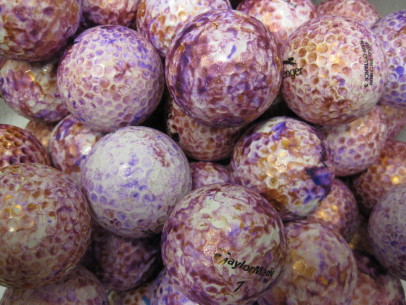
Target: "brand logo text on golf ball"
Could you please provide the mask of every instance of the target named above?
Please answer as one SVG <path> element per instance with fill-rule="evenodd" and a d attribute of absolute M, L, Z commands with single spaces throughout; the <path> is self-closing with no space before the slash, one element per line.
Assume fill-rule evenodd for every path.
<path fill-rule="evenodd" d="M 287 78 L 290 77 L 291 79 L 295 79 L 296 76 L 302 75 L 302 69 L 304 68 L 296 68 L 297 64 L 294 60 L 294 59 L 295 58 L 291 57 L 286 60 L 283 61 L 283 65 L 290 65 L 296 67 L 289 70 L 284 70 L 283 73 L 283 78 Z"/>
<path fill-rule="evenodd" d="M 282 0 L 294 8 L 298 7 L 297 6 L 296 4 L 292 3 L 292 1 L 290 0 Z"/>
<path fill-rule="evenodd" d="M 368 42 L 364 42 L 362 39 L 360 42 L 361 50 L 362 48 L 364 67 L 364 81 L 365 79 L 364 87 L 372 86 L 373 84 L 373 76 L 374 64 L 372 54 L 371 46 Z"/>

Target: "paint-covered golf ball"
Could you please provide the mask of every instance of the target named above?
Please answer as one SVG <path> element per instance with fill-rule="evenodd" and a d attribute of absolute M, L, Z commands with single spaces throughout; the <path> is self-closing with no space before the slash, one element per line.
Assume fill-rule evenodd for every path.
<path fill-rule="evenodd" d="M 33 119 L 48 122 L 55 122 L 60 120 L 65 116 L 69 114 L 65 104 L 61 98 L 57 84 L 57 74 L 56 76 L 57 63 L 55 59 L 44 63 L 31 63 L 22 61 L 10 60 L 6 60 L 3 66 L 0 65 L 0 93 L 9 107 L 19 114 L 29 119 Z"/>
<path fill-rule="evenodd" d="M 192 175 L 192 189 L 196 189 L 203 186 L 215 183 L 231 183 L 231 174 L 230 169 L 226 167 L 212 162 L 191 162 L 190 167 Z"/>
<path fill-rule="evenodd" d="M 67 49 L 58 67 L 57 77 L 60 93 L 66 104 L 69 111 L 79 120 L 94 130 L 105 132 L 109 132 L 128 125 L 141 124 L 156 108 L 162 95 L 164 83 L 163 67 L 160 57 L 149 41 L 135 31 L 123 26 L 98 26 L 87 30 L 77 37 L 73 45 Z"/>
<path fill-rule="evenodd" d="M 385 117 L 379 106 L 376 106 L 365 115 L 349 123 L 337 126 L 325 126 L 322 130 L 325 134 L 325 142 L 329 147 L 331 151 L 334 164 L 335 175 L 340 176 L 349 176 L 360 172 L 368 168 L 379 156 L 381 151 L 384 147 L 387 137 L 387 127 Z"/>
<path fill-rule="evenodd" d="M 379 103 L 406 110 L 406 30 L 406 10 L 401 11 L 395 12 L 383 18 L 376 22 L 372 29 L 382 43 L 382 47 L 387 56 L 389 73 L 388 81 L 385 86 L 385 89 Z"/>
<path fill-rule="evenodd" d="M 306 123 L 288 117 L 276 117 L 258 124 L 245 133 L 236 144 L 231 161 L 231 167 L 233 181 L 256 191 L 265 197 L 275 208 L 284 220 L 290 220 L 304 217 L 314 211 L 330 191 L 334 176 L 328 149 L 315 129 Z"/>
<path fill-rule="evenodd" d="M 82 168 L 82 186 L 92 208 L 94 218 L 100 225 L 113 233 L 126 237 L 139 238 L 147 237 L 160 233 L 168 215 L 179 200 L 191 190 L 191 175 L 188 162 L 180 147 L 164 133 L 147 127 L 139 126 L 130 126 L 118 130 L 105 136 L 94 145 Z"/>
<path fill-rule="evenodd" d="M 325 0 L 317 5 L 316 9 L 319 16 L 327 16 L 327 15 L 347 17 L 361 23 L 367 27 L 370 28 L 381 18 L 380 14 L 372 4 L 366 0 L 359 0 L 355 1 L 351 0 Z"/>
<path fill-rule="evenodd" d="M 185 24 L 177 33 L 173 40 L 166 59 L 165 73 L 168 88 L 175 101 L 186 114 L 207 125 L 222 127 L 233 127 L 242 126 L 258 118 L 271 104 L 280 89 L 282 64 L 274 37 L 261 22 L 254 18 L 237 11 L 219 9 L 200 14 Z"/>
<path fill-rule="evenodd" d="M 406 281 L 406 224 L 404 220 L 406 219 L 406 185 L 402 185 L 388 191 L 379 201 L 372 210 L 368 223 L 368 230 L 371 242 L 373 253 L 382 266 L 397 277 Z"/>
<path fill-rule="evenodd" d="M 162 57 L 166 57 L 169 48 L 173 38 L 181 26 L 190 19 L 195 16 L 210 10 L 227 9 L 232 9 L 229 0 L 168 0 L 164 1 L 158 0 L 140 0 L 139 7 L 137 13 L 136 24 L 137 28 L 154 46 Z"/>
<path fill-rule="evenodd" d="M 33 135 L 35 136 L 45 149 L 46 150 L 48 149 L 48 145 L 51 134 L 56 125 L 55 123 L 46 123 L 42 121 L 30 120 L 27 124 L 25 128 L 28 131 Z"/>
<path fill-rule="evenodd" d="M 309 223 L 303 220 L 286 223 L 285 228 L 287 246 L 286 263 L 276 283 L 258 299 L 259 305 L 299 305 L 303 304 L 314 305 L 349 305 L 356 287 L 357 275 L 357 268 L 355 259 L 352 251 L 342 236 L 336 233 L 320 223 Z"/>
<path fill-rule="evenodd" d="M 120 25 L 124 26 L 129 27 L 134 23 L 138 4 L 141 0 L 111 0 L 107 1 L 97 0 L 82 0 L 83 16 L 81 17 L 85 20 L 80 21 L 86 26 L 91 25 Z"/>
<path fill-rule="evenodd" d="M 58 170 L 42 164 L 34 164 L 23 163 L 0 169 L 0 200 L 2 204 L 0 210 L 0 285 L 15 288 L 33 288 L 53 283 L 61 279 L 71 271 L 77 264 L 88 246 L 90 238 L 91 220 L 90 210 L 83 195 L 74 183 Z"/>
<path fill-rule="evenodd" d="M 82 0 L 41 0 L 41 2 L 30 0 L 0 0 L 1 13 L 0 24 L 1 33 L 0 38 L 0 55 L 9 58 L 30 61 L 38 61 L 48 59 L 54 55 L 63 48 L 67 41 L 76 31 L 79 25 L 79 20 L 82 12 L 81 9 Z"/>
<path fill-rule="evenodd" d="M 359 218 L 359 213 L 357 203 L 354 196 L 349 188 L 339 179 L 334 179 L 334 181 L 330 192 L 326 198 L 321 203 L 314 212 L 307 216 L 307 220 L 311 222 L 315 221 L 320 222 L 326 225 L 336 232 L 340 234 L 349 242 L 359 226 L 358 216 Z"/>
<path fill-rule="evenodd" d="M 38 140 L 28 131 L 12 125 L 4 124 L 0 124 L 0 168 L 19 163 L 38 163 L 50 165 L 50 159 L 48 153 Z"/>
<path fill-rule="evenodd" d="M 288 39 L 289 35 L 296 30 L 299 26 L 313 18 L 316 17 L 315 6 L 311 0 L 291 0 L 287 1 L 273 0 L 244 0 L 239 5 L 237 9 L 259 20 L 273 33 L 280 49 Z"/>
<path fill-rule="evenodd" d="M 157 278 L 154 282 L 151 300 L 151 305 L 163 305 L 161 304 L 170 305 L 200 305 L 190 300 L 180 292 L 172 282 L 168 274 L 167 273 L 166 269 L 163 269 Z"/>
<path fill-rule="evenodd" d="M 160 240 L 159 235 L 154 237 L 143 239 L 131 239 L 118 236 L 100 228 L 93 236 L 92 249 L 97 262 L 96 265 L 95 273 L 101 281 L 106 289 L 110 290 L 123 291 L 131 289 L 144 283 L 157 275 L 162 267 L 160 255 Z"/>
<path fill-rule="evenodd" d="M 154 281 L 150 281 L 136 288 L 130 290 L 124 291 L 112 291 L 108 294 L 109 304 L 112 305 L 151 305 L 151 298 L 153 290 L 153 285 Z"/>
<path fill-rule="evenodd" d="M 385 105 L 378 105 L 381 109 L 381 110 L 384 114 L 387 127 L 388 130 L 387 139 L 393 139 L 397 137 L 400 133 L 406 126 L 406 109 L 402 110 L 404 109 L 395 108 Z"/>
<path fill-rule="evenodd" d="M 406 184 L 406 143 L 404 142 L 393 140 L 387 140 L 383 149 L 379 157 L 363 172 L 355 177 L 352 182 L 352 189 L 362 212 L 366 214 L 370 213 L 372 209 L 380 199 L 381 196 L 391 189 L 397 186 Z"/>
<path fill-rule="evenodd" d="M 284 45 L 283 58 L 284 68 L 282 90 L 284 98 L 290 108 L 299 116 L 307 121 L 315 124 L 332 126 L 348 123 L 364 115 L 374 107 L 383 92 L 388 74 L 387 61 L 380 42 L 372 31 L 358 22 L 340 16 L 328 16 L 313 19 L 300 27 L 290 36 L 288 42 Z"/>
<path fill-rule="evenodd" d="M 405 304 L 405 296 L 401 282 L 399 279 L 385 271 L 383 267 L 371 256 L 361 252 L 355 251 L 354 254 L 357 264 L 358 270 L 357 286 L 354 293 L 351 305 L 359 305 L 363 304 L 376 305 L 380 305 L 384 304 L 391 305 L 401 305 Z"/>
<path fill-rule="evenodd" d="M 66 174 L 79 186 L 81 185 L 81 169 L 86 158 L 93 146 L 103 135 L 102 133 L 92 130 L 81 122 L 76 119 L 71 115 L 69 115 L 62 120 L 54 129 L 49 141 L 49 145 L 48 149 L 54 166 Z"/>
<path fill-rule="evenodd" d="M 208 126 L 185 114 L 177 104 L 173 102 L 172 97 L 168 104 L 166 125 L 168 135 L 178 143 L 186 155 L 197 160 L 206 161 L 215 161 L 225 159 L 231 156 L 234 146 L 242 132 L 241 131 L 242 127 L 220 127 Z"/>
<path fill-rule="evenodd" d="M 228 305 L 250 304 L 276 280 L 284 262 L 286 249 L 283 225 L 280 217 L 267 200 L 255 192 L 241 186 L 229 184 L 213 184 L 192 191 L 187 195 L 175 206 L 164 227 L 161 246 L 163 261 L 174 286 L 184 295 L 192 301 L 199 304 Z"/>
<path fill-rule="evenodd" d="M 101 282 L 90 272 L 83 267 L 79 266 L 67 276 L 56 283 L 35 289 L 13 289 L 9 288 L 5 291 L 0 303 L 2 305 L 56 305 L 107 305 L 108 303 L 107 295 Z"/>

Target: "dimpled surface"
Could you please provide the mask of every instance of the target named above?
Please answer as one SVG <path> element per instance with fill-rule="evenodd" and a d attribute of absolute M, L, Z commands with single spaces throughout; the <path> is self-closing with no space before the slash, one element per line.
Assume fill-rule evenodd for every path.
<path fill-rule="evenodd" d="M 19 163 L 38 163 L 50 165 L 50 160 L 48 155 L 44 148 L 38 140 L 28 131 L 12 125 L 4 124 L 0 124 L 0 168 Z"/>
<path fill-rule="evenodd" d="M 241 186 L 229 184 L 214 184 L 194 190 L 187 195 L 175 207 L 164 227 L 161 246 L 163 261 L 175 287 L 190 300 L 199 304 L 228 305 L 250 304 L 257 299 L 259 295 L 271 285 L 278 275 L 284 262 L 286 246 L 282 222 L 278 214 L 262 196 Z"/>
<path fill-rule="evenodd" d="M 276 117 L 258 124 L 247 132 L 237 143 L 234 150 L 231 162 L 232 175 L 234 182 L 255 190 L 265 197 L 276 209 L 284 220 L 290 220 L 306 216 L 313 211 L 328 194 L 333 182 L 333 168 L 329 167 L 329 154 L 324 143 L 319 137 L 315 129 L 303 122 L 285 117 Z"/>
<path fill-rule="evenodd" d="M 353 179 L 352 187 L 354 194 L 361 209 L 364 213 L 369 214 L 382 195 L 394 187 L 401 185 L 406 184 L 406 143 L 394 140 L 387 140 L 385 145 L 378 159 L 365 171 Z"/>
<path fill-rule="evenodd" d="M 41 120 L 47 122 L 55 122 L 61 120 L 64 116 L 68 115 L 68 111 L 64 103 L 61 98 L 57 84 L 57 78 L 56 74 L 57 64 L 56 60 L 52 60 L 45 63 L 34 63 L 12 60 L 6 60 L 0 70 L 0 93 L 7 104 L 15 111 L 19 114 L 29 119 Z"/>
<path fill-rule="evenodd" d="M 49 152 L 54 166 L 62 171 L 79 186 L 81 185 L 81 169 L 86 158 L 92 147 L 103 135 L 102 133 L 92 130 L 81 122 L 77 120 L 71 115 L 69 115 L 62 120 L 55 128 L 50 138 L 49 145 Z"/>
<path fill-rule="evenodd" d="M 313 19 L 300 27 L 290 36 L 283 50 L 284 69 L 282 90 L 284 98 L 288 105 L 297 115 L 310 122 L 322 125 L 338 125 L 350 122 L 370 111 L 377 102 L 383 91 L 388 73 L 386 60 L 379 41 L 373 32 L 358 22 L 343 17 L 327 16 Z"/>
<path fill-rule="evenodd" d="M 97 261 L 95 274 L 102 282 L 105 288 L 109 290 L 124 291 L 136 287 L 150 279 L 158 273 L 162 266 L 160 256 L 160 240 L 159 236 L 146 239 L 134 239 L 124 238 L 114 235 L 107 231 L 100 229 L 93 237 L 92 247 Z"/>
<path fill-rule="evenodd" d="M 78 119 L 94 130 L 107 132 L 112 131 L 120 127 L 142 123 L 156 108 L 162 95 L 164 83 L 163 69 L 160 57 L 150 43 L 136 31 L 122 26 L 98 26 L 87 30 L 75 39 L 75 43 L 67 49 L 58 68 L 58 85 L 62 96 L 70 112 Z"/>
<path fill-rule="evenodd" d="M 0 225 L 0 285 L 15 288 L 32 288 L 53 283 L 66 275 L 78 262 L 88 246 L 90 236 L 91 216 L 86 200 L 75 184 L 68 179 L 62 172 L 48 166 L 40 164 L 25 164 L 24 163 L 0 169 Z"/>
<path fill-rule="evenodd" d="M 83 0 L 83 17 L 87 23 L 98 25 L 120 25 L 129 27 L 134 22 L 138 5 L 140 0 L 112 0 L 108 1 L 96 0 Z"/>
<path fill-rule="evenodd" d="M 387 137 L 387 129 L 385 115 L 377 105 L 370 112 L 350 123 L 337 126 L 329 126 L 322 129 L 326 136 L 324 139 L 331 151 L 335 170 L 335 175 L 340 176 L 349 176 L 360 172 L 364 170 L 374 162 L 378 157 L 385 144 Z"/>
<path fill-rule="evenodd" d="M 181 293 L 173 284 L 170 278 L 167 273 L 165 268 L 159 275 L 157 279 L 154 281 L 152 297 L 151 298 L 151 305 L 163 305 L 161 304 L 170 305 L 200 305 L 190 300 Z"/>
<path fill-rule="evenodd" d="M 250 122 L 259 117 L 271 104 L 278 92 L 281 82 L 281 62 L 274 37 L 261 22 L 254 18 L 237 11 L 219 9 L 198 15 L 186 24 L 177 32 L 167 56 L 165 71 L 168 88 L 177 103 L 185 113 L 208 125 L 231 127 L 241 126 Z"/>
<path fill-rule="evenodd" d="M 37 138 L 39 142 L 44 146 L 45 150 L 47 150 L 50 137 L 53 130 L 55 126 L 55 124 L 51 123 L 46 123 L 42 121 L 30 120 L 27 124 L 25 128 L 28 131 Z"/>
<path fill-rule="evenodd" d="M 352 252 L 345 240 L 338 234 L 319 223 L 309 223 L 305 221 L 296 221 L 285 224 L 285 230 L 287 245 L 287 254 L 285 266 L 277 282 L 258 299 L 259 305 L 282 305 L 286 304 L 293 305 L 349 305 L 356 285 L 357 271 L 356 263 Z"/>
<path fill-rule="evenodd" d="M 190 167 L 192 175 L 192 189 L 194 189 L 207 185 L 215 183 L 227 182 L 231 183 L 231 175 L 230 171 L 227 167 L 211 162 L 191 162 Z"/>
<path fill-rule="evenodd" d="M 381 18 L 380 14 L 372 4 L 366 0 L 327 0 L 318 4 L 316 8 L 318 14 L 321 16 L 331 15 L 347 17 L 361 23 L 367 27 L 370 28 Z"/>
<path fill-rule="evenodd" d="M 334 179 L 331 191 L 325 199 L 321 203 L 314 212 L 307 216 L 307 220 L 310 222 L 317 221 L 323 223 L 331 228 L 331 229 L 340 234 L 349 242 L 357 229 L 359 224 L 358 216 L 359 216 L 357 203 L 354 196 L 349 188 L 339 179 Z"/>
<path fill-rule="evenodd" d="M 283 47 L 283 45 L 288 39 L 289 35 L 297 29 L 301 25 L 316 16 L 315 7 L 311 0 L 258 0 L 244 0 L 238 5 L 238 10 L 254 17 L 264 23 L 264 24 L 275 36 L 279 47 Z"/>
<path fill-rule="evenodd" d="M 406 186 L 402 185 L 389 191 L 381 198 L 372 211 L 368 223 L 368 230 L 374 255 L 381 264 L 390 272 L 402 280 L 406 280 L 406 225 L 405 221 L 406 215 Z"/>
<path fill-rule="evenodd" d="M 14 289 L 8 288 L 5 292 L 3 298 L 0 302 L 1 305 L 56 305 L 108 305 L 108 301 L 106 293 L 103 286 L 97 278 L 83 267 L 78 267 L 63 279 L 56 283 L 35 289 Z"/>
<path fill-rule="evenodd" d="M 139 8 L 137 12 L 137 17 L 136 22 L 137 28 L 154 46 L 162 57 L 166 57 L 172 40 L 176 33 L 183 24 L 195 16 L 210 10 L 225 9 L 232 9 L 229 0 L 149 0 L 140 0 Z"/>
<path fill-rule="evenodd" d="M 353 252 L 357 263 L 358 271 L 357 287 L 356 287 L 351 305 L 361 305 L 365 304 L 374 305 L 405 305 L 405 297 L 401 282 L 400 280 L 385 271 L 372 256 L 370 256 L 361 252 Z"/>
<path fill-rule="evenodd" d="M 381 41 L 383 49 L 387 56 L 388 61 L 389 75 L 388 81 L 385 86 L 385 90 L 380 100 L 380 103 L 394 107 L 400 108 L 406 111 L 406 73 L 405 69 L 406 63 L 406 10 L 395 12 L 379 20 L 372 28 L 373 31 Z"/>
<path fill-rule="evenodd" d="M 214 161 L 228 158 L 232 155 L 233 148 L 241 133 L 241 127 L 227 127 L 229 128 L 208 126 L 185 114 L 177 104 L 173 102 L 173 99 L 169 99 L 168 116 L 166 124 L 168 135 L 178 143 L 185 153 L 188 156 L 198 160 L 209 161 Z"/>
<path fill-rule="evenodd" d="M 75 33 L 78 27 L 81 14 L 81 0 L 41 0 L 40 2 L 36 0 L 0 0 L 0 7 L 1 14 L 0 23 L 0 56 L 16 59 L 30 61 L 36 61 L 48 59 L 60 50 L 66 43 L 69 37 Z"/>
<path fill-rule="evenodd" d="M 160 233 L 168 215 L 176 203 L 187 193 L 191 190 L 191 176 L 188 162 L 180 147 L 164 134 L 151 128 L 137 126 L 123 128 L 104 137 L 94 145 L 82 169 L 82 186 L 92 208 L 95 220 L 102 226 L 114 233 L 119 235 L 136 238 L 146 237 Z"/>
<path fill-rule="evenodd" d="M 395 108 L 385 105 L 379 105 L 379 106 L 384 114 L 385 115 L 385 119 L 388 131 L 387 139 L 393 139 L 397 137 L 400 133 L 406 126 L 406 108 L 405 110 L 397 108 Z"/>
<path fill-rule="evenodd" d="M 153 281 L 150 281 L 134 289 L 121 292 L 115 291 L 111 291 L 108 296 L 110 305 L 151 305 L 151 299 L 153 288 Z"/>

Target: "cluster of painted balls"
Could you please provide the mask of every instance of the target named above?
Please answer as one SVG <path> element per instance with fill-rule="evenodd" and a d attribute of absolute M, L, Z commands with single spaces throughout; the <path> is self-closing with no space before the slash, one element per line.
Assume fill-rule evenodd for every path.
<path fill-rule="evenodd" d="M 7 287 L 0 305 L 141 305 L 305 305 L 398 305 L 406 303 L 401 281 L 406 279 L 406 143 L 395 139 L 406 125 L 406 9 L 382 18 L 368 1 L 327 0 L 316 6 L 309 0 L 108 0 L 0 0 L 0 96 L 14 111 L 30 120 L 25 129 L 0 123 L 0 285 Z"/>

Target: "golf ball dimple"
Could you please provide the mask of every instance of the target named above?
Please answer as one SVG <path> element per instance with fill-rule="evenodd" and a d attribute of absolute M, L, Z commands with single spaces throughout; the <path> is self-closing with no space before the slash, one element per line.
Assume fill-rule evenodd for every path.
<path fill-rule="evenodd" d="M 57 77 L 56 73 L 57 67 L 57 60 L 53 59 L 44 63 L 31 63 L 23 61 L 11 60 L 6 60 L 3 65 L 0 65 L 0 92 L 7 105 L 19 114 L 29 119 L 39 120 L 50 123 L 59 121 L 65 116 L 69 114 L 65 104 L 61 98 L 57 84 Z"/>
<path fill-rule="evenodd" d="M 246 125 L 257 118 L 268 109 L 280 89 L 282 65 L 275 40 L 273 36 L 260 21 L 241 12 L 231 10 L 217 9 L 198 15 L 185 24 L 177 33 L 173 40 L 166 59 L 165 73 L 168 88 L 175 101 L 186 114 L 207 125 L 221 127 L 234 127 Z"/>
<path fill-rule="evenodd" d="M 404 109 L 395 108 L 385 105 L 378 105 L 381 109 L 381 110 L 384 114 L 388 132 L 387 138 L 390 139 L 395 139 L 406 126 L 406 109 L 402 110 Z"/>
<path fill-rule="evenodd" d="M 231 183 L 231 174 L 230 169 L 226 167 L 212 162 L 191 162 L 190 166 L 192 177 L 192 190 L 203 186 L 208 185 L 215 183 Z"/>
<path fill-rule="evenodd" d="M 300 27 L 291 35 L 284 47 L 283 55 L 284 65 L 282 90 L 284 98 L 290 108 L 299 116 L 305 120 L 315 124 L 332 126 L 348 123 L 368 113 L 377 103 L 384 89 L 388 74 L 387 62 L 379 40 L 372 31 L 358 22 L 340 16 L 327 16 L 313 19 Z"/>
<path fill-rule="evenodd" d="M 320 138 L 317 130 L 305 123 L 288 117 L 276 117 L 259 123 L 247 131 L 236 144 L 231 161 L 232 178 L 234 182 L 259 192 L 274 206 L 284 220 L 290 220 L 304 217 L 312 212 L 329 193 L 334 177 L 334 171 L 327 146 Z"/>
<path fill-rule="evenodd" d="M 110 132 L 122 127 L 141 124 L 156 108 L 160 101 L 163 92 L 164 82 L 163 66 L 160 58 L 153 46 L 139 33 L 126 27 L 109 25 L 110 26 L 97 26 L 87 30 L 77 37 L 73 45 L 67 48 L 58 67 L 57 76 L 60 93 L 69 110 L 75 118 L 87 125 L 92 129 L 103 132 Z"/>
<path fill-rule="evenodd" d="M 395 12 L 379 20 L 372 28 L 373 31 L 381 41 L 383 50 L 386 54 L 388 60 L 389 76 L 382 97 L 381 95 L 380 103 L 386 105 L 406 110 L 406 30 L 406 10 Z"/>
<path fill-rule="evenodd" d="M 285 242 L 283 224 L 278 214 L 262 196 L 241 186 L 221 183 L 202 187 L 191 192 L 187 195 L 176 205 L 164 226 L 161 247 L 163 261 L 174 286 L 184 295 L 193 302 L 200 304 L 243 305 L 252 303 L 275 281 L 284 263 L 285 251 Z"/>
<path fill-rule="evenodd" d="M 151 128 L 140 126 L 129 126 L 118 130 L 105 136 L 94 145 L 82 168 L 82 188 L 92 208 L 94 219 L 103 227 L 113 233 L 121 236 L 133 238 L 144 238 L 159 234 L 169 214 L 178 201 L 191 190 L 191 177 L 189 164 L 184 154 L 179 146 L 165 134 Z"/>

